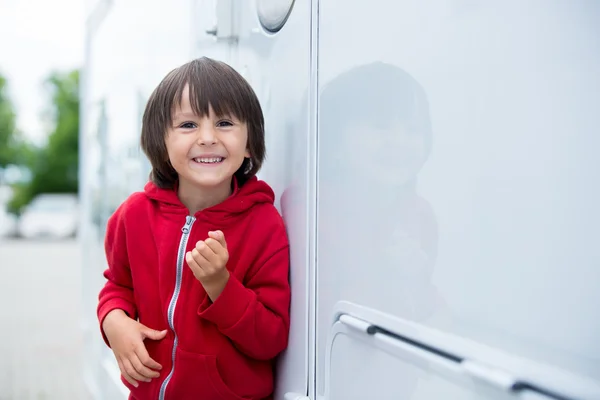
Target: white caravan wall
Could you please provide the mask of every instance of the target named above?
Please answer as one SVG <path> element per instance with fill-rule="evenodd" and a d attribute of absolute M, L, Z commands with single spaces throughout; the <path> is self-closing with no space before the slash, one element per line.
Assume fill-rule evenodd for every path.
<path fill-rule="evenodd" d="M 383 312 L 391 326 L 404 319 L 467 338 L 514 355 L 596 379 L 600 378 L 600 318 L 596 309 L 600 301 L 600 256 L 596 249 L 600 219 L 600 177 L 598 105 L 600 101 L 600 5 L 589 1 L 527 1 L 489 2 L 432 0 L 351 2 L 339 0 L 321 0 L 319 4 L 319 206 L 317 285 L 318 312 L 317 375 L 319 394 L 324 394 L 326 385 L 336 386 L 325 374 L 328 363 L 366 369 L 379 366 L 377 356 L 342 344 L 326 359 L 336 303 L 342 300 Z M 405 375 L 399 366 L 394 379 L 366 388 L 350 374 L 340 376 L 349 382 L 330 392 L 330 399 L 346 398 L 339 393 L 369 394 L 375 398 L 451 398 L 440 383 L 437 392 L 413 366 Z M 488 361 L 509 366 L 504 357 L 490 353 Z M 557 383 L 546 374 L 545 385 Z"/>

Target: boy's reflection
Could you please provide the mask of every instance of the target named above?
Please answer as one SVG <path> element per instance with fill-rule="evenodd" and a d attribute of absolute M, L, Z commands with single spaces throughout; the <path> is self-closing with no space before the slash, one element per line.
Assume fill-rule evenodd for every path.
<path fill-rule="evenodd" d="M 437 257 L 438 228 L 432 208 L 417 192 L 417 176 L 431 151 L 432 135 L 428 104 L 424 90 L 408 73 L 392 65 L 376 62 L 355 68 L 338 76 L 324 87 L 319 99 L 318 164 L 318 248 L 317 267 L 319 304 L 317 320 L 318 342 L 318 365 L 325 366 L 325 347 L 336 301 L 346 300 L 398 317 L 421 322 L 433 315 L 440 299 L 430 280 Z M 305 206 L 305 188 L 303 160 L 307 127 L 303 126 L 289 136 L 294 141 L 288 162 L 297 167 L 292 168 L 292 183 L 282 195 L 281 206 L 289 231 L 302 237 Z M 415 369 L 406 365 L 399 370 L 397 360 L 387 369 L 390 358 L 385 357 L 369 365 L 378 366 L 370 371 L 359 369 L 346 389 L 359 398 L 360 392 L 361 382 L 381 382 L 381 389 L 391 389 L 395 395 L 405 396 L 414 392 L 418 380 Z M 365 357 L 376 357 L 375 353 L 369 353 Z M 304 109 L 301 121 L 308 113 Z"/>
<path fill-rule="evenodd" d="M 432 135 L 428 104 L 423 88 L 405 71 L 392 65 L 376 62 L 355 68 L 338 76 L 325 87 L 320 98 L 319 161 L 319 194 L 321 243 L 327 247 L 319 252 L 319 267 L 346 265 L 342 269 L 349 273 L 337 277 L 338 282 L 332 281 L 333 275 L 324 273 L 325 281 L 320 281 L 334 291 L 340 285 L 339 278 L 347 282 L 342 285 L 343 297 L 400 317 L 416 320 L 426 318 L 433 312 L 437 298 L 430 281 L 437 254 L 437 226 L 434 214 L 428 202 L 417 193 L 417 176 L 430 152 Z"/>

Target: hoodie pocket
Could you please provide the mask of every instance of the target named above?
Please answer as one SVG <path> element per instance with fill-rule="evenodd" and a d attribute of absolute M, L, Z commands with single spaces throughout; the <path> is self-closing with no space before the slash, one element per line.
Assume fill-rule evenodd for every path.
<path fill-rule="evenodd" d="M 182 350 L 178 347 L 176 351 L 175 364 L 175 370 L 167 390 L 168 397 L 180 400 L 195 400 L 199 399 L 208 400 L 248 400 L 237 395 L 229 389 L 222 379 L 218 371 L 215 356 L 192 353 Z"/>

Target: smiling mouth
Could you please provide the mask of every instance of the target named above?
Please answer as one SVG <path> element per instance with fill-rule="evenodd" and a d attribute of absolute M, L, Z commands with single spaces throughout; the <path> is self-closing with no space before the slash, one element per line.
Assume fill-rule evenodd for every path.
<path fill-rule="evenodd" d="M 217 164 L 223 162 L 224 158 L 222 157 L 196 157 L 198 158 L 193 158 L 193 161 L 200 164 Z"/>

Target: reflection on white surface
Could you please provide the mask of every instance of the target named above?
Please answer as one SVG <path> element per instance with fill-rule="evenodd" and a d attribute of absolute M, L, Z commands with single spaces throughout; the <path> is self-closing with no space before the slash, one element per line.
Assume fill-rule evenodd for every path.
<path fill-rule="evenodd" d="M 320 78 L 319 186 L 318 355 L 322 354 L 334 302 L 343 299 L 464 336 L 519 355 L 598 379 L 600 375 L 600 319 L 595 306 L 600 303 L 600 254 L 594 250 L 599 238 L 600 162 L 595 151 L 600 148 L 599 121 L 595 109 L 600 102 L 600 49 L 599 45 L 600 6 L 593 2 L 495 2 L 493 8 L 487 3 L 451 2 L 436 10 L 432 2 L 404 2 L 392 7 L 382 0 L 346 7 L 345 18 L 338 18 L 342 1 L 324 0 L 320 8 Z M 370 31 L 358 30 L 352 23 L 358 19 L 378 22 Z"/>
<path fill-rule="evenodd" d="M 437 288 L 430 283 L 437 255 L 437 222 L 430 203 L 417 192 L 417 175 L 430 153 L 432 133 L 426 95 L 419 83 L 402 69 L 386 63 L 375 62 L 351 69 L 325 85 L 320 96 L 319 153 L 319 266 L 318 270 L 319 294 L 319 339 L 322 346 L 327 330 L 322 328 L 330 325 L 332 301 L 346 299 L 404 318 L 421 321 L 431 316 L 440 300 Z M 319 352 L 319 361 L 323 367 L 324 353 Z"/>

